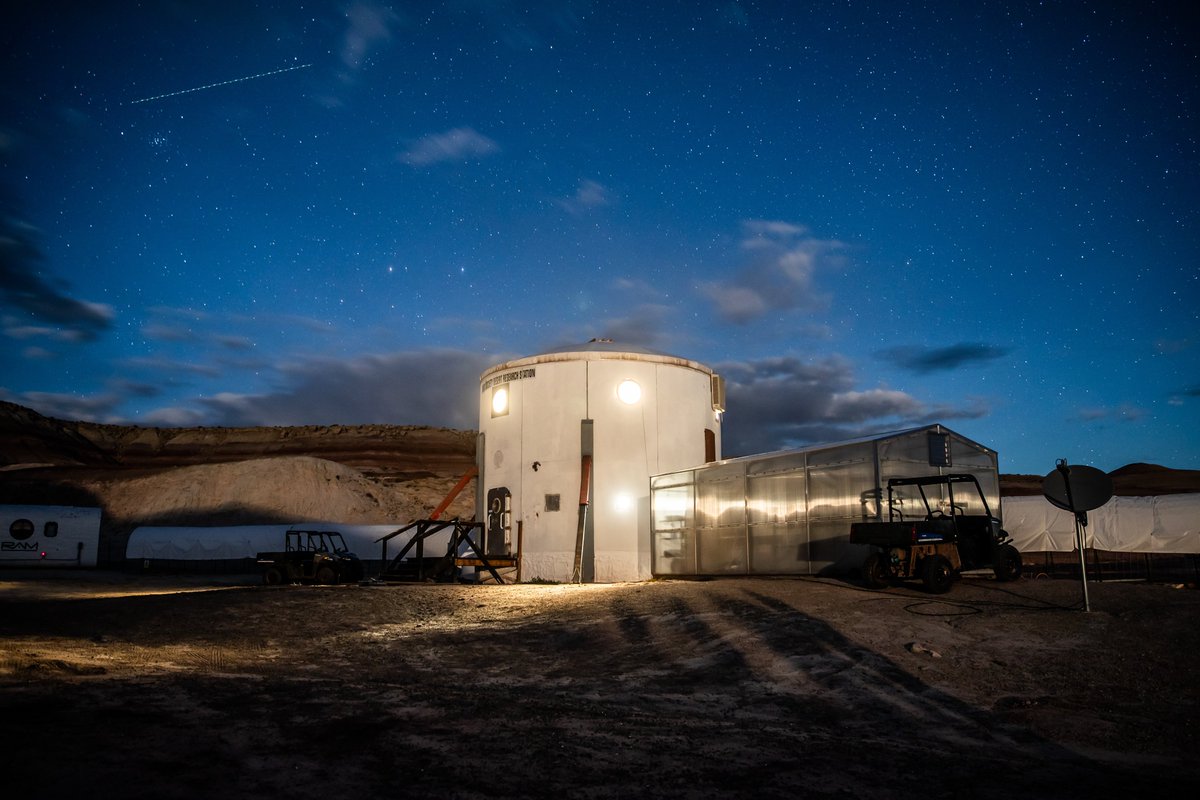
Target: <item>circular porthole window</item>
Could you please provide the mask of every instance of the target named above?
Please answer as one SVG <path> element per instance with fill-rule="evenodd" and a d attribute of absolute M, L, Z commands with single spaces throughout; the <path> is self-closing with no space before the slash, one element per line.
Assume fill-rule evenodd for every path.
<path fill-rule="evenodd" d="M 9 532 L 12 538 L 18 540 L 25 540 L 29 538 L 33 535 L 35 529 L 32 521 L 25 519 L 17 519 L 10 525 Z"/>

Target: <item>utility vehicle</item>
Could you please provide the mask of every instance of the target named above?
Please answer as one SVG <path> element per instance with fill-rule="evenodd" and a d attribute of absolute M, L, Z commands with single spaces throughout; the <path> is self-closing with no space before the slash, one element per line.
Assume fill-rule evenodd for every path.
<path fill-rule="evenodd" d="M 257 562 L 262 567 L 264 583 L 271 585 L 290 583 L 308 583 L 329 584 L 360 581 L 364 575 L 363 565 L 357 556 L 349 551 L 341 533 L 336 531 L 290 530 L 285 534 L 285 551 L 257 553 Z"/>
<path fill-rule="evenodd" d="M 871 545 L 872 549 L 862 568 L 864 582 L 872 588 L 884 588 L 895 580 L 920 579 L 931 593 L 945 593 L 962 571 L 990 567 L 999 581 L 1013 581 L 1020 576 L 1022 567 L 1020 555 L 1003 529 L 999 519 L 993 516 L 977 479 L 970 473 L 893 479 L 888 480 L 888 521 L 852 523 L 849 542 Z M 924 510 L 915 511 L 916 519 L 906 519 L 903 507 L 905 492 L 896 492 L 905 487 L 915 487 Z M 964 493 L 972 489 L 984 514 L 967 514 Z M 932 487 L 942 489 L 932 503 L 927 489 Z M 956 502 L 955 489 L 963 503 Z"/>

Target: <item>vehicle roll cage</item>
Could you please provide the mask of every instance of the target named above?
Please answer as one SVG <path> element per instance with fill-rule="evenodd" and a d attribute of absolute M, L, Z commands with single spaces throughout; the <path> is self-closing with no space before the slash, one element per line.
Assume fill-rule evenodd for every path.
<path fill-rule="evenodd" d="M 925 490 L 925 486 L 946 486 L 952 516 L 959 516 L 953 513 L 955 509 L 962 510 L 954 502 L 954 484 L 970 483 L 974 486 L 987 517 L 994 518 L 981 486 L 974 474 L 948 474 L 946 475 L 925 476 L 912 478 L 892 478 L 887 481 L 889 521 L 894 521 L 895 514 L 899 513 L 903 522 L 903 511 L 897 509 L 897 503 L 893 493 L 894 487 L 911 486 L 917 487 L 925 508 L 927 518 L 942 515 L 942 511 L 933 509 Z"/>
<path fill-rule="evenodd" d="M 289 552 L 331 552 L 339 554 L 348 552 L 348 548 L 341 533 L 337 531 L 297 530 L 288 530 L 285 535 L 285 549 Z"/>

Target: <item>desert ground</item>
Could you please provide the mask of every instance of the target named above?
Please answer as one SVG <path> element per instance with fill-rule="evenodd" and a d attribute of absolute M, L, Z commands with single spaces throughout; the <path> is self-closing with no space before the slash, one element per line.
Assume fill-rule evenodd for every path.
<path fill-rule="evenodd" d="M 0 502 L 101 507 L 100 571 L 0 570 L 0 717 L 3 721 L 4 796 L 48 798 L 433 797 L 817 797 L 872 798 L 1187 797 L 1200 789 L 1197 719 L 1200 593 L 1189 587 L 1141 583 L 1092 583 L 1092 612 L 1080 611 L 1081 588 L 1070 580 L 966 578 L 947 595 L 933 597 L 912 586 L 870 592 L 853 582 L 827 579 L 734 579 L 601 585 L 260 586 L 258 576 L 135 575 L 122 572 L 129 533 L 137 526 L 263 524 L 333 518 L 345 523 L 387 523 L 425 517 L 474 463 L 475 432 L 377 425 L 274 428 L 149 429 L 54 420 L 0 401 Z M 1200 473 L 1135 463 L 1111 474 L 1119 494 L 1144 495 L 1199 490 Z M 1001 478 L 1005 495 L 1040 493 L 1039 475 Z M 446 513 L 470 517 L 472 489 Z"/>
<path fill-rule="evenodd" d="M 0 695 L 8 797 L 187 798 L 212 797 L 863 797 L 868 798 L 1187 797 L 1200 787 L 1196 657 L 1200 652 L 1200 592 L 1176 584 L 1092 583 L 1090 613 L 1080 610 L 1081 586 L 1070 580 L 964 578 L 948 595 L 931 596 L 912 586 L 869 592 L 853 582 L 824 579 L 738 579 L 594 585 L 259 586 L 254 576 L 136 576 L 113 572 L 40 572 L 0 571 Z"/>

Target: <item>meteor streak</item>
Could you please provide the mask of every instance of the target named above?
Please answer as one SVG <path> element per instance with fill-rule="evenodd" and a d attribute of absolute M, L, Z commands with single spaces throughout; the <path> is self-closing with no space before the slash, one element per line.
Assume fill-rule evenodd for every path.
<path fill-rule="evenodd" d="M 311 63 L 252 75 L 178 91 L 163 94 L 131 101 L 127 105 L 139 104 L 186 94 L 237 83 L 311 67 Z"/>

